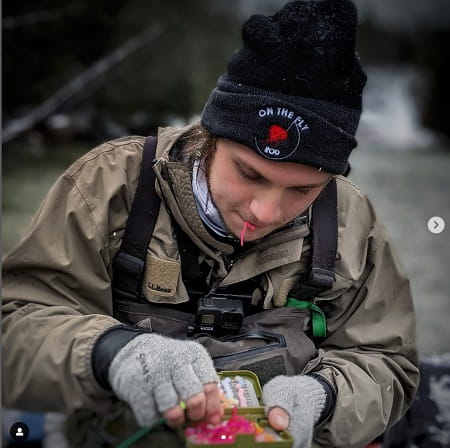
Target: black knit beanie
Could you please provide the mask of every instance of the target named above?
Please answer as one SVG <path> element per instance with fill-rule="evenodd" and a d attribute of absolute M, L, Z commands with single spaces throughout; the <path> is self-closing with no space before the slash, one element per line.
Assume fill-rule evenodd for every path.
<path fill-rule="evenodd" d="M 232 58 L 228 66 L 228 71 L 220 78 L 203 111 L 201 119 L 201 125 L 214 135 L 227 138 L 250 147 L 265 158 L 280 161 L 292 161 L 320 168 L 330 173 L 343 174 L 346 170 L 350 153 L 357 143 L 354 137 L 360 117 L 362 105 L 362 92 L 366 79 L 355 53 L 355 33 L 357 22 L 357 11 L 351 0 L 306 0 L 289 3 L 273 16 L 254 15 L 244 24 L 242 32 L 244 46 Z"/>

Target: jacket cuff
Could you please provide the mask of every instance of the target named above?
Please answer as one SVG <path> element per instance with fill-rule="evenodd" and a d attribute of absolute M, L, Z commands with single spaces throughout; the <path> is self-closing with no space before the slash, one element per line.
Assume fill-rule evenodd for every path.
<path fill-rule="evenodd" d="M 326 396 L 326 400 L 325 405 L 322 410 L 318 422 L 317 420 L 317 425 L 318 425 L 327 419 L 331 414 L 334 409 L 336 402 L 336 394 L 334 389 L 330 383 L 322 376 L 318 374 L 311 373 L 307 375 L 312 377 L 318 381 L 321 384 L 325 391 Z"/>
<path fill-rule="evenodd" d="M 108 373 L 111 362 L 120 350 L 129 342 L 138 335 L 148 332 L 139 328 L 132 328 L 121 325 L 119 326 L 115 326 L 110 328 L 99 336 L 94 345 L 91 359 L 93 372 L 96 380 L 105 390 L 111 390 L 108 378 Z"/>

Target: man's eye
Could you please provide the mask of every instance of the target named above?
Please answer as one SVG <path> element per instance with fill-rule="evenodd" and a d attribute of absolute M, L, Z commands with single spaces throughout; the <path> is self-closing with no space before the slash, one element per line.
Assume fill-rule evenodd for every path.
<path fill-rule="evenodd" d="M 302 195 L 306 195 L 310 193 L 311 192 L 311 188 L 295 188 L 294 191 L 299 194 Z"/>
<path fill-rule="evenodd" d="M 244 170 L 240 167 L 238 167 L 240 173 L 242 177 L 248 180 L 253 181 L 260 179 L 260 176 L 254 173 L 251 173 Z"/>

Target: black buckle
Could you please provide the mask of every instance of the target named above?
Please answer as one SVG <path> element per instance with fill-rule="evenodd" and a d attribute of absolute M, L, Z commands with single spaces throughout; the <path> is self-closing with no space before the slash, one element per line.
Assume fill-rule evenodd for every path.
<path fill-rule="evenodd" d="M 332 288 L 334 280 L 335 280 L 335 276 L 334 272 L 326 269 L 321 268 L 313 267 L 311 271 L 308 283 L 314 286 L 323 290 L 327 290 Z"/>
<path fill-rule="evenodd" d="M 114 268 L 113 289 L 123 295 L 130 295 L 134 297 L 138 297 L 141 291 L 141 287 L 144 268 L 144 262 L 138 258 L 123 252 L 119 251 L 114 260 Z"/>
<path fill-rule="evenodd" d="M 309 299 L 313 299 L 321 292 L 332 288 L 335 277 L 334 272 L 326 269 L 313 267 L 308 277 L 305 277 L 300 280 L 297 287 L 292 292 L 293 295 L 298 298 Z"/>

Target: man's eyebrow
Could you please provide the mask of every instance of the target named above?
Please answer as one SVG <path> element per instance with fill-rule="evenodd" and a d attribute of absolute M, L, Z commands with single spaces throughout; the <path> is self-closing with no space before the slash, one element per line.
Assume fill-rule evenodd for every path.
<path fill-rule="evenodd" d="M 244 161 L 238 157 L 234 160 L 238 168 L 244 168 L 250 172 L 250 174 L 253 174 L 258 177 L 263 181 L 271 182 L 268 179 L 259 172 L 249 165 Z M 303 188 L 305 189 L 321 187 L 325 185 L 330 181 L 333 176 L 331 174 L 329 177 L 322 182 L 309 184 L 299 185 L 294 186 L 293 188 Z"/>

